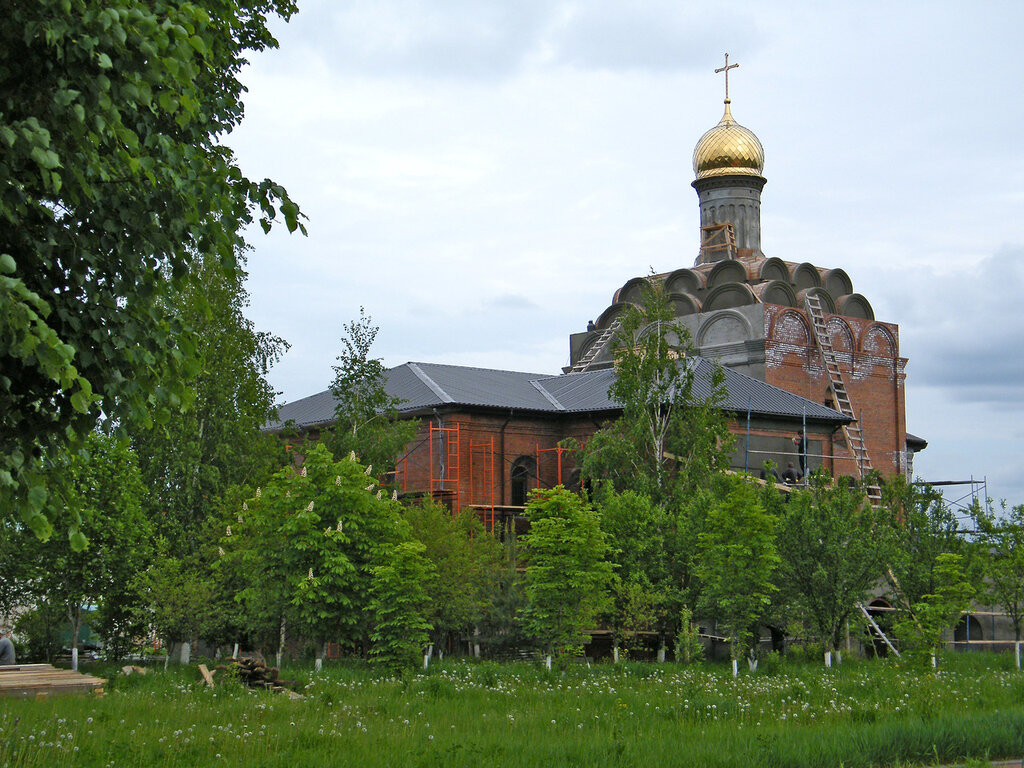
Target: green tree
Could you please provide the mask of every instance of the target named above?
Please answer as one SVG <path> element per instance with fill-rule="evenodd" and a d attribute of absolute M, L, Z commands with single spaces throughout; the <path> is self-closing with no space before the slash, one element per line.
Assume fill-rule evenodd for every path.
<path fill-rule="evenodd" d="M 595 496 L 595 508 L 599 511 L 601 524 L 609 545 L 609 558 L 615 569 L 611 589 L 612 600 L 607 619 L 613 635 L 614 652 L 617 658 L 620 645 L 636 637 L 637 632 L 658 630 L 665 622 L 665 584 L 666 578 L 664 533 L 669 518 L 662 507 L 653 503 L 648 496 L 629 491 L 619 493 L 610 488 L 601 488 Z"/>
<path fill-rule="evenodd" d="M 889 585 L 901 607 L 905 610 L 922 601 L 926 594 L 936 594 L 939 583 L 936 569 L 939 556 L 946 553 L 968 556 L 968 551 L 955 514 L 944 502 L 941 495 L 928 486 L 913 485 L 896 476 L 883 487 L 883 508 L 886 512 L 893 542 L 892 558 L 886 573 Z M 972 559 L 963 563 L 972 573 L 976 565 Z"/>
<path fill-rule="evenodd" d="M 907 649 L 913 656 L 931 656 L 933 665 L 941 647 L 943 632 L 953 626 L 970 605 L 975 589 L 965 578 L 962 555 L 944 552 L 936 557 L 933 573 L 934 592 L 925 595 L 897 620 L 895 629 L 898 636 L 906 643 Z"/>
<path fill-rule="evenodd" d="M 16 512 L 37 535 L 46 538 L 63 510 L 58 478 L 42 475 L 41 457 L 79 448 L 102 414 L 110 425 L 162 423 L 191 399 L 186 383 L 197 364 L 195 336 L 170 309 L 165 297 L 196 277 L 193 263 L 198 254 L 215 254 L 227 270 L 233 269 L 245 229 L 257 216 L 266 230 L 279 214 L 290 231 L 301 228 L 299 210 L 277 183 L 246 179 L 223 139 L 243 118 L 239 73 L 248 54 L 277 44 L 266 27 L 269 14 L 287 18 L 296 10 L 292 0 L 55 0 L 7 3 L 0 31 L 0 71 L 4 72 L 0 104 L 0 261 L 0 510 Z M 68 521 L 76 548 L 86 545 L 73 514 Z"/>
<path fill-rule="evenodd" d="M 623 407 L 622 416 L 597 432 L 583 451 L 583 475 L 596 481 L 609 481 L 619 490 L 632 490 L 649 495 L 656 503 L 670 503 L 709 481 L 712 474 L 728 468 L 728 452 L 733 440 L 720 405 L 724 395 L 724 374 L 717 366 L 709 383 L 710 395 L 699 399 L 694 390 L 697 363 L 687 329 L 675 322 L 671 306 L 662 288 L 644 292 L 642 306 L 629 306 L 623 311 L 615 360 L 616 376 L 608 395 Z"/>
<path fill-rule="evenodd" d="M 383 477 L 394 471 L 396 461 L 416 434 L 418 422 L 414 420 L 399 420 L 397 408 L 403 401 L 388 394 L 385 388 L 386 370 L 381 359 L 371 357 L 370 352 L 379 329 L 361 306 L 359 319 L 348 323 L 341 341 L 343 348 L 334 367 L 335 375 L 331 388 L 335 401 L 336 424 L 322 437 L 337 456 L 354 451 L 361 461 L 375 468 L 377 475 Z"/>
<path fill-rule="evenodd" d="M 979 541 L 984 559 L 987 581 L 985 591 L 986 599 L 1001 607 L 1014 624 L 1015 640 L 1021 641 L 1022 620 L 1024 622 L 1024 505 L 1015 506 L 1007 512 L 1004 506 L 1002 517 L 997 518 L 983 512 L 979 505 L 975 509 L 975 518 L 980 534 Z"/>
<path fill-rule="evenodd" d="M 526 510 L 531 528 L 522 536 L 523 558 L 526 564 L 525 588 L 528 604 L 523 613 L 523 620 L 528 634 L 542 643 L 549 655 L 580 653 L 587 638 L 586 631 L 597 627 L 597 618 L 608 604 L 608 589 L 613 565 L 606 559 L 608 547 L 597 513 L 576 495 L 561 486 L 548 490 L 536 490 L 532 494 Z"/>
<path fill-rule="evenodd" d="M 280 628 L 282 645 L 285 628 L 323 643 L 332 639 L 360 649 L 369 636 L 362 617 L 368 605 L 372 566 L 376 566 L 378 549 L 410 538 L 398 502 L 382 496 L 367 468 L 353 458 L 336 461 L 323 443 L 313 444 L 299 468 L 287 467 L 279 471 L 254 497 L 245 502 L 234 522 L 226 525 L 221 545 L 225 565 L 244 586 L 237 596 L 255 626 Z"/>
<path fill-rule="evenodd" d="M 395 670 L 412 668 L 428 641 L 432 626 L 427 617 L 430 599 L 426 587 L 434 574 L 434 566 L 425 555 L 426 546 L 417 541 L 401 541 L 382 548 L 378 564 L 370 568 L 373 576 L 370 593 L 369 612 L 374 616 L 374 626 L 370 636 L 373 643 L 371 659 Z"/>
<path fill-rule="evenodd" d="M 124 650 L 129 638 L 138 636 L 139 624 L 131 618 L 136 615 L 137 593 L 131 587 L 137 575 L 146 567 L 153 553 L 153 536 L 151 524 L 140 508 L 145 492 L 134 454 L 124 443 L 114 438 L 94 432 L 85 441 L 86 453 L 67 456 L 52 470 L 65 473 L 69 489 L 68 500 L 75 505 L 83 533 L 90 538 L 90 547 L 77 552 L 67 537 L 51 537 L 47 542 L 35 541 L 22 530 L 24 550 L 31 553 L 35 566 L 35 591 L 43 600 L 63 605 L 72 631 L 72 650 L 77 655 L 78 634 L 87 608 L 96 605 L 100 627 L 105 626 L 113 655 Z"/>
<path fill-rule="evenodd" d="M 440 647 L 449 634 L 471 634 L 484 622 L 496 598 L 504 559 L 503 547 L 495 537 L 488 534 L 477 516 L 470 511 L 455 515 L 441 505 L 429 502 L 406 509 L 405 518 L 411 527 L 413 537 L 425 546 L 424 555 L 433 567 L 432 575 L 424 585 L 429 600 L 428 621 L 432 625 L 434 642 Z"/>
<path fill-rule="evenodd" d="M 838 648 L 844 626 L 857 607 L 883 578 L 892 554 L 891 529 L 886 523 L 888 513 L 869 504 L 863 490 L 853 487 L 847 478 L 840 478 L 834 485 L 826 474 L 817 473 L 811 476 L 809 489 L 792 493 L 788 504 L 784 505 L 778 532 L 778 550 L 780 557 L 778 580 L 790 611 L 807 618 L 826 651 Z"/>
<path fill-rule="evenodd" d="M 166 300 L 183 323 L 197 332 L 197 354 L 203 366 L 185 380 L 196 399 L 188 410 L 173 413 L 167 422 L 150 429 L 132 427 L 131 435 L 146 485 L 151 491 L 146 510 L 159 524 L 168 546 L 167 556 L 190 558 L 199 551 L 202 532 L 210 519 L 218 515 L 231 487 L 245 488 L 250 493 L 285 462 L 284 446 L 276 436 L 261 432 L 274 410 L 275 393 L 265 376 L 287 348 L 285 341 L 259 330 L 243 315 L 249 299 L 244 287 L 245 272 L 240 268 L 227 275 L 213 257 L 203 257 L 194 264 L 201 281 L 188 284 Z"/>
<path fill-rule="evenodd" d="M 746 651 L 753 659 L 756 652 L 754 631 L 758 622 L 766 616 L 773 595 L 777 590 L 774 577 L 780 561 L 776 548 L 776 520 L 765 512 L 753 485 L 746 478 L 736 477 L 723 482 L 723 492 L 708 514 L 707 529 L 700 534 L 697 571 L 703 583 L 703 608 L 718 619 L 720 629 L 730 638 L 732 658 L 737 659 Z"/>

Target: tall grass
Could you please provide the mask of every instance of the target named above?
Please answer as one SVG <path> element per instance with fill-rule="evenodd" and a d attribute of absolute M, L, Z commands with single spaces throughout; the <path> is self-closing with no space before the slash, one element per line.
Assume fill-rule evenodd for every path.
<path fill-rule="evenodd" d="M 763 671 L 733 679 L 725 667 L 639 664 L 576 666 L 553 672 L 527 664 L 448 662 L 408 677 L 382 677 L 366 667 L 328 666 L 318 675 L 305 668 L 285 669 L 282 676 L 302 680 L 306 697 L 302 702 L 232 684 L 206 689 L 193 669 L 126 678 L 114 676 L 106 697 L 63 697 L 46 700 L 0 700 L 0 766 L 195 766 L 199 765 L 308 766 L 644 766 L 861 766 L 939 763 L 1024 756 L 1024 677 L 1002 656 L 950 657 L 937 672 L 902 667 L 880 661 L 853 661 L 830 670 L 773 661 Z"/>

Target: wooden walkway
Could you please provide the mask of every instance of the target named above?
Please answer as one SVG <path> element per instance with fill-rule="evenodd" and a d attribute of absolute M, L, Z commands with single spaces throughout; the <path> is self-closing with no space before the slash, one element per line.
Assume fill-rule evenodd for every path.
<path fill-rule="evenodd" d="M 20 665 L 0 666 L 0 696 L 41 697 L 58 694 L 79 693 L 94 693 L 102 696 L 106 680 L 65 669 L 59 669 L 48 664 L 24 664 Z"/>

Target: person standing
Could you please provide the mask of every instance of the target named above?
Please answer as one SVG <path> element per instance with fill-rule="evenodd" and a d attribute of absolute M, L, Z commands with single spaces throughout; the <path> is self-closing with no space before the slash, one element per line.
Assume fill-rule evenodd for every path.
<path fill-rule="evenodd" d="M 15 651 L 13 643 L 11 639 L 11 629 L 6 627 L 0 630 L 0 666 L 13 665 L 16 663 Z"/>
<path fill-rule="evenodd" d="M 799 433 L 792 439 L 797 451 L 801 476 L 806 475 L 806 465 L 807 461 L 806 450 L 806 443 L 803 434 Z"/>

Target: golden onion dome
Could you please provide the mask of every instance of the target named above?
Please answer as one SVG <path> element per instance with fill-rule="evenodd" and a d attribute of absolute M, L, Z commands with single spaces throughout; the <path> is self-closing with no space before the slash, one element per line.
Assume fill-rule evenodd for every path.
<path fill-rule="evenodd" d="M 764 150 L 759 140 L 753 132 L 737 123 L 732 117 L 730 109 L 730 101 L 726 99 L 724 114 L 720 122 L 704 134 L 695 147 L 693 158 L 693 167 L 697 180 L 713 177 L 731 175 L 761 176 L 764 164 Z"/>

